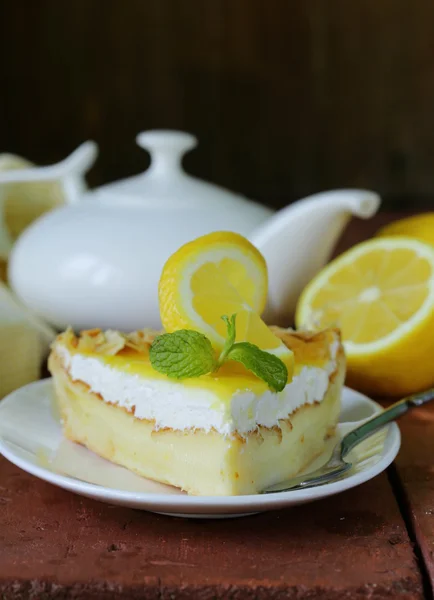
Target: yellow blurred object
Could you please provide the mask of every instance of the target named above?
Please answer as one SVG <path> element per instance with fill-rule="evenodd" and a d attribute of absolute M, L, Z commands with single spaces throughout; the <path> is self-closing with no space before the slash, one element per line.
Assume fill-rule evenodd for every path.
<path fill-rule="evenodd" d="M 370 394 L 390 396 L 401 396 L 434 386 L 434 370 L 432 358 L 434 354 L 434 247 L 414 239 L 402 237 L 375 238 L 356 246 L 333 261 L 312 280 L 300 297 L 296 314 L 297 327 L 320 328 L 336 326 L 341 329 L 348 361 L 348 384 Z"/>
<path fill-rule="evenodd" d="M 17 302 L 10 291 L 4 284 L 0 283 L 0 399 L 17 388 L 39 379 L 42 362 L 49 349 L 49 345 L 55 336 L 56 332 L 32 315 Z"/>
<path fill-rule="evenodd" d="M 61 186 L 57 181 L 47 182 L 16 183 L 4 184 L 0 186 L 1 206 L 3 206 L 3 219 L 7 230 L 13 242 L 18 237 L 20 233 L 42 214 L 64 202 Z M 10 154 L 0 154 L 0 171 L 24 169 L 34 166 L 32 163 L 18 156 Z"/>
<path fill-rule="evenodd" d="M 286 363 L 290 376 L 293 368 L 293 354 L 259 317 L 266 304 L 268 283 L 266 263 L 259 251 L 243 236 L 228 232 L 216 232 L 201 237 L 183 246 L 169 258 L 165 265 L 160 279 L 159 290 L 160 312 L 163 325 L 168 333 L 180 329 L 194 329 L 200 331 L 209 337 L 215 347 L 221 349 L 226 339 L 226 325 L 220 317 L 237 313 L 237 341 L 248 341 L 271 353 L 275 354 Z"/>
<path fill-rule="evenodd" d="M 396 236 L 403 236 L 415 238 L 427 243 L 434 245 L 434 212 L 429 212 L 394 221 L 382 228 L 377 232 L 377 236 L 385 237 Z"/>

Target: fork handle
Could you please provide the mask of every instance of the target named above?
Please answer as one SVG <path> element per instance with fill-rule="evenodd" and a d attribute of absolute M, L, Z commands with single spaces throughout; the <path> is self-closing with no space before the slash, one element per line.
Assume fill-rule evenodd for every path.
<path fill-rule="evenodd" d="M 399 418 L 413 408 L 421 406 L 433 400 L 434 400 L 434 388 L 407 397 L 395 403 L 365 423 L 348 433 L 343 439 L 341 443 L 341 458 L 343 459 L 354 447 L 381 428 L 391 422 Z"/>

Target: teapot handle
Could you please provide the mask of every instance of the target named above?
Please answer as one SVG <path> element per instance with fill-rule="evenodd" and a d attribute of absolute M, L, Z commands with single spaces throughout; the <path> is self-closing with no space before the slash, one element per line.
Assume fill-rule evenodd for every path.
<path fill-rule="evenodd" d="M 97 146 L 93 141 L 88 141 L 81 145 L 63 161 L 47 167 L 33 167 L 8 171 L 0 172 L 0 184 L 18 183 L 48 181 L 58 180 L 63 187 L 65 198 L 68 203 L 75 203 L 86 188 L 84 178 L 84 174 L 92 167 L 97 155 Z"/>
<path fill-rule="evenodd" d="M 182 173 L 181 161 L 184 154 L 195 147 L 198 142 L 197 138 L 189 133 L 170 130 L 150 130 L 137 134 L 136 141 L 139 146 L 148 151 L 151 157 L 151 162 L 150 166 L 146 172 L 146 176 L 173 176 Z"/>
<path fill-rule="evenodd" d="M 5 223 L 4 214 L 4 207 L 5 197 L 1 190 L 2 185 L 18 183 L 28 183 L 59 180 L 66 203 L 76 203 L 86 188 L 84 173 L 88 171 L 95 161 L 97 154 L 97 145 L 90 141 L 84 143 L 65 159 L 55 165 L 44 167 L 33 167 L 0 172 L 0 258 L 6 259 L 12 247 L 12 240 Z"/>

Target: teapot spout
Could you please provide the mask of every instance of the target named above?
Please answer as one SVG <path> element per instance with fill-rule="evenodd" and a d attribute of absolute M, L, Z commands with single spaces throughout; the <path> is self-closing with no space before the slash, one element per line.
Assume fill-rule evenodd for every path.
<path fill-rule="evenodd" d="M 336 243 L 349 220 L 354 216 L 365 219 L 371 218 L 377 211 L 381 202 L 379 195 L 371 191 L 355 189 L 343 189 L 319 193 L 298 201 L 276 213 L 262 226 L 253 233 L 251 240 L 263 254 L 267 263 L 269 275 L 269 294 L 268 303 L 264 316 L 266 322 L 286 326 L 292 325 L 297 300 L 304 287 L 325 264 L 330 258 Z"/>
<path fill-rule="evenodd" d="M 373 192 L 365 190 L 342 190 L 342 192 L 348 193 L 347 199 L 350 211 L 350 217 L 352 215 L 364 219 L 368 219 L 375 215 L 377 212 L 381 203 L 381 199 L 379 195 Z"/>

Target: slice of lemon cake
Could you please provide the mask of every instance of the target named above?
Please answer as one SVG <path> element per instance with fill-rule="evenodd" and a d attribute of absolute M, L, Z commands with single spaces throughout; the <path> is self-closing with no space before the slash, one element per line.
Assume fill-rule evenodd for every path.
<path fill-rule="evenodd" d="M 218 371 L 182 380 L 175 380 L 153 369 L 150 358 L 150 349 L 156 332 L 140 331 L 126 335 L 111 331 L 91 330 L 76 336 L 70 329 L 61 334 L 54 343 L 49 362 L 66 437 L 87 447 L 103 457 L 148 478 L 176 486 L 195 495 L 231 495 L 256 493 L 268 486 L 295 475 L 323 451 L 325 439 L 333 433 L 339 416 L 341 391 L 344 379 L 345 361 L 338 331 L 330 329 L 317 333 L 304 333 L 276 328 L 269 328 L 294 354 L 293 378 L 278 392 L 272 391 L 266 383 L 237 362 L 226 362 Z"/>

